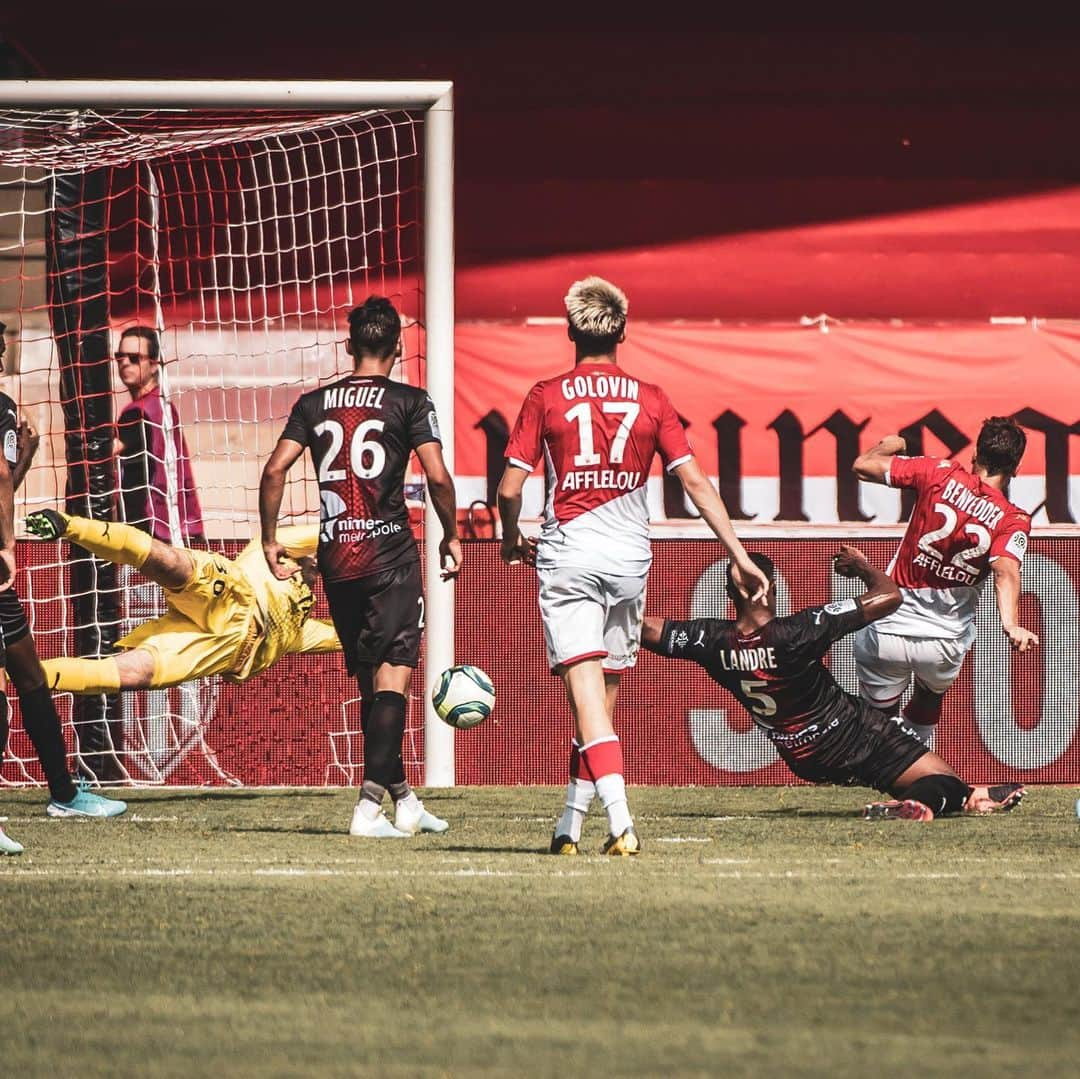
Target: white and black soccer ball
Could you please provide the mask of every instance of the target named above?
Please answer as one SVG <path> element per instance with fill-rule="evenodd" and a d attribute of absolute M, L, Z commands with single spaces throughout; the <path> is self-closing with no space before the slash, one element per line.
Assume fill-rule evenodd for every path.
<path fill-rule="evenodd" d="M 494 686 L 487 674 L 477 667 L 469 665 L 458 665 L 445 670 L 436 681 L 432 694 L 433 705 L 438 716 L 448 724 L 458 729 L 470 729 L 490 717 L 495 701 Z"/>

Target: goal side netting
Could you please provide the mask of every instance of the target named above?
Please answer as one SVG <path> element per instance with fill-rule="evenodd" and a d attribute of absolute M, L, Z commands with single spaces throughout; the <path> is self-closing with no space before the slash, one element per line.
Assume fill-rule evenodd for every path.
<path fill-rule="evenodd" d="M 123 521 L 134 503 L 127 493 L 138 466 L 119 429 L 132 398 L 113 359 L 122 332 L 136 326 L 155 330 L 160 342 L 161 434 L 145 448 L 152 519 L 140 525 L 169 541 L 234 555 L 258 533 L 258 478 L 297 396 L 348 371 L 346 314 L 372 293 L 389 297 L 404 316 L 404 348 L 394 377 L 425 385 L 424 109 L 194 107 L 0 107 L 0 313 L 7 349 L 1 386 L 41 442 L 16 498 L 16 519 L 48 506 L 100 519 Z M 362 767 L 358 701 L 338 655 L 292 657 L 242 687 L 207 678 L 172 690 L 97 697 L 55 697 L 67 731 L 72 770 L 106 783 L 355 783 Z M 41 656 L 109 655 L 125 631 L 164 612 L 162 591 L 126 568 L 115 568 L 68 545 L 19 542 L 19 588 Z M 318 488 L 306 457 L 291 472 L 282 506 L 283 524 L 318 521 Z M 12 694 L 12 729 L 0 779 L 5 784 L 38 783 L 42 778 Z M 416 680 L 405 745 L 410 780 L 423 780 L 423 677 Z M 422 485 L 414 461 L 407 491 L 418 534 L 422 534 Z"/>

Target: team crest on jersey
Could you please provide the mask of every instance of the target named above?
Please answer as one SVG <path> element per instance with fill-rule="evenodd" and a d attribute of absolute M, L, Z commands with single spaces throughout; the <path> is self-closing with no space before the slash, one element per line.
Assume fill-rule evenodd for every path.
<path fill-rule="evenodd" d="M 673 648 L 682 648 L 686 646 L 689 641 L 689 636 L 685 630 L 679 630 L 673 633 L 671 643 Z"/>

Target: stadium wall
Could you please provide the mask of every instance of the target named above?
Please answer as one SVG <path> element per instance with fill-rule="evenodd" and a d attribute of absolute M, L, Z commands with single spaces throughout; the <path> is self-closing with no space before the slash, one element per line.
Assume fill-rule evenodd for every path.
<path fill-rule="evenodd" d="M 1080 783 L 1080 723 L 1077 670 L 1080 656 L 1080 538 L 1040 535 L 1034 537 L 1025 567 L 1021 616 L 1043 639 L 1038 651 L 1012 657 L 999 627 L 991 589 L 985 590 L 979 613 L 979 638 L 946 702 L 937 748 L 968 780 Z M 125 737 L 125 765 L 135 781 L 175 784 L 346 785 L 358 783 L 362 759 L 358 704 L 338 656 L 289 657 L 244 686 L 221 683 L 186 705 L 171 701 L 173 716 L 156 727 L 139 695 L 126 695 L 128 724 L 137 712 L 145 717 Z M 564 781 L 571 725 L 560 683 L 546 669 L 534 574 L 502 566 L 495 542 L 467 542 L 464 570 L 457 588 L 456 654 L 459 661 L 477 664 L 493 676 L 499 698 L 491 721 L 456 736 L 456 775 L 460 784 L 538 784 Z M 625 678 L 617 725 L 626 747 L 627 776 L 630 783 L 690 785 L 786 784 L 793 779 L 739 706 L 694 666 L 643 654 L 637 668 Z M 723 569 L 715 542 L 689 539 L 656 541 L 647 612 L 660 616 L 724 616 Z M 852 594 L 852 582 L 832 575 L 828 561 L 841 541 L 858 542 L 876 564 L 885 565 L 897 540 L 837 533 L 829 538 L 748 539 L 748 548 L 767 552 L 778 563 L 781 613 Z M 58 595 L 56 544 L 22 544 L 18 588 L 25 597 Z M 33 606 L 34 631 L 44 656 L 61 654 L 72 646 L 65 601 L 56 599 Z M 16 719 L 2 782 L 40 781 L 14 702 Z M 410 780 L 422 782 L 422 712 L 416 699 L 411 706 L 405 752 Z M 850 643 L 842 641 L 832 650 L 831 666 L 845 688 L 855 689 Z M 71 697 L 57 697 L 61 716 L 71 719 Z"/>

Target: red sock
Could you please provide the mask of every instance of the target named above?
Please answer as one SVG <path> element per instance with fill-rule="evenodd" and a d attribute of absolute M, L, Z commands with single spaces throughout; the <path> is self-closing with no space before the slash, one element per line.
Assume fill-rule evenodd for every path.
<path fill-rule="evenodd" d="M 594 779 L 576 741 L 572 740 L 568 771 L 571 780 L 581 779 L 593 783 Z"/>
<path fill-rule="evenodd" d="M 623 775 L 623 755 L 620 741 L 614 734 L 593 742 L 580 750 L 581 763 L 594 783 L 606 776 L 613 774 Z"/>

